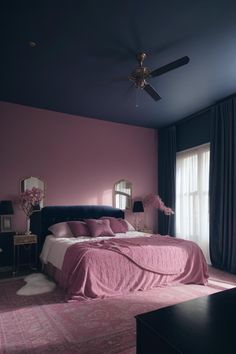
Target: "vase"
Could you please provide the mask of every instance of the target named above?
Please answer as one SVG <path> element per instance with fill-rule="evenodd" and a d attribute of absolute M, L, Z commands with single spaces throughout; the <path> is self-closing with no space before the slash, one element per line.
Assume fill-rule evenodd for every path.
<path fill-rule="evenodd" d="M 26 224 L 26 233 L 27 235 L 31 234 L 30 227 L 30 217 L 27 217 Z"/>

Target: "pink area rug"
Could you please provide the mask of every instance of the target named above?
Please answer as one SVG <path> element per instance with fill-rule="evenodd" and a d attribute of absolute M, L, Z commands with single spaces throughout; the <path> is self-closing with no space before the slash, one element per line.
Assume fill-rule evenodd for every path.
<path fill-rule="evenodd" d="M 60 353 L 99 354 L 135 354 L 136 328 L 135 315 L 164 307 L 231 288 L 236 286 L 236 276 L 225 273 L 210 267 L 210 278 L 208 286 L 192 285 L 182 285 L 171 287 L 164 287 L 149 291 L 139 292 L 122 297 L 114 297 L 109 299 L 88 301 L 80 303 L 65 303 L 63 294 L 59 288 L 50 293 L 31 296 L 19 296 L 15 293 L 24 285 L 23 279 L 5 281 L 0 283 L 0 354 L 32 354 Z"/>

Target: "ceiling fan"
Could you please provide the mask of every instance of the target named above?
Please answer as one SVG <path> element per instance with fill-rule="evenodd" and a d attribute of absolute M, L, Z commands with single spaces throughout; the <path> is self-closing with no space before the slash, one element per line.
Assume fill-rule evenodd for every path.
<path fill-rule="evenodd" d="M 154 88 L 148 83 L 147 79 L 159 76 L 167 72 L 187 64 L 190 60 L 188 56 L 185 56 L 161 67 L 156 69 L 152 71 L 148 68 L 142 65 L 147 56 L 147 54 L 143 52 L 140 53 L 138 53 L 136 57 L 138 61 L 139 65 L 130 75 L 128 79 L 133 82 L 136 87 L 139 88 L 143 89 L 156 101 L 160 100 L 161 98 Z"/>

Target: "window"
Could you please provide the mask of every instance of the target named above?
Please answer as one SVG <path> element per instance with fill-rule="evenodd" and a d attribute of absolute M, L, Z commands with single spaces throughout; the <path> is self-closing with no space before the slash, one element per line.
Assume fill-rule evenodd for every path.
<path fill-rule="evenodd" d="M 209 171 L 210 149 L 210 145 L 206 144 L 193 149 L 184 151 L 177 154 L 176 167 L 176 236 L 196 242 L 201 248 L 205 256 L 208 263 L 210 263 L 209 252 Z"/>
<path fill-rule="evenodd" d="M 114 207 L 119 208 L 123 210 L 129 210 L 131 209 L 132 199 L 132 183 L 126 180 L 121 180 L 117 182 L 116 182 L 114 186 L 114 194 L 113 203 Z"/>

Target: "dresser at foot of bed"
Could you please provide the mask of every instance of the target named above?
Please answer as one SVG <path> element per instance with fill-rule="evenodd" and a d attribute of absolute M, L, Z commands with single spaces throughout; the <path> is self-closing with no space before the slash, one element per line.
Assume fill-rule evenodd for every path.
<path fill-rule="evenodd" d="M 141 314 L 136 316 L 137 326 L 137 354 L 175 354 L 179 353 L 186 354 L 236 354 L 235 325 L 236 303 L 236 288 L 224 291 L 192 300 L 179 304 L 171 306 L 147 313 Z"/>

